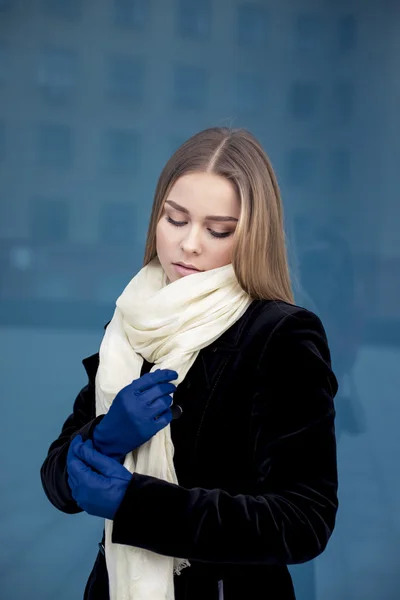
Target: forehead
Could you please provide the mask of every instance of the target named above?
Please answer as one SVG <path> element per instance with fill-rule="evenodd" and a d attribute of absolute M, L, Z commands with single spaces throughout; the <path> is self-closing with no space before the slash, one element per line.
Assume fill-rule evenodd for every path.
<path fill-rule="evenodd" d="M 181 177 L 176 181 L 167 197 L 168 200 L 173 200 L 194 214 L 212 214 L 232 216 L 237 216 L 240 211 L 240 203 L 233 184 L 227 179 L 221 176 L 210 173 L 191 173 Z"/>

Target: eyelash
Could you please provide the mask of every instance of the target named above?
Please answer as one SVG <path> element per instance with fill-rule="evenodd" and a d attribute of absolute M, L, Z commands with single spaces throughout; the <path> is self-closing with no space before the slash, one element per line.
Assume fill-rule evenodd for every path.
<path fill-rule="evenodd" d="M 215 232 L 209 229 L 210 230 L 208 230 L 211 235 L 216 238 L 226 238 L 230 236 L 234 232 L 227 232 L 221 233 Z M 185 225 L 186 223 L 187 222 L 180 221 L 176 221 L 169 217 L 167 217 L 167 221 L 171 224 L 177 227 L 181 227 Z"/>

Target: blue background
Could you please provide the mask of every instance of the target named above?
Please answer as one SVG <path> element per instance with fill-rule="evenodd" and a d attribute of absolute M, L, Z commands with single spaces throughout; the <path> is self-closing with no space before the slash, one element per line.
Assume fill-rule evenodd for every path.
<path fill-rule="evenodd" d="M 80 360 L 97 350 L 116 297 L 140 267 L 154 189 L 161 168 L 176 147 L 196 131 L 212 125 L 245 126 L 262 141 L 278 175 L 284 199 L 290 259 L 298 303 L 316 310 L 326 324 L 341 390 L 337 398 L 340 507 L 336 529 L 326 552 L 310 564 L 292 568 L 299 600 L 398 600 L 400 585 L 399 387 L 400 301 L 399 171 L 400 151 L 400 2 L 393 0 L 282 0 L 278 1 L 191 0 L 0 0 L 0 354 L 1 400 L 0 441 L 0 597 L 5 600 L 79 600 L 96 552 L 102 523 L 86 515 L 67 516 L 56 511 L 45 499 L 39 476 L 40 465 L 86 379 Z"/>

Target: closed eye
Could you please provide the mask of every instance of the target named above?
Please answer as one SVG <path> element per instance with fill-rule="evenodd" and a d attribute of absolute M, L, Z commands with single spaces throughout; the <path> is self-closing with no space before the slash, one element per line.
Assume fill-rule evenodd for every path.
<path fill-rule="evenodd" d="M 210 229 L 208 229 L 208 230 L 211 235 L 212 236 L 216 238 L 226 238 L 233 234 L 233 232 L 232 231 L 224 232 L 216 232 Z M 176 221 L 172 219 L 172 218 L 168 216 L 167 221 L 174 226 L 178 227 L 182 227 L 188 223 L 185 221 Z"/>
<path fill-rule="evenodd" d="M 169 217 L 167 217 L 167 221 L 175 226 L 180 227 L 186 224 L 187 224 L 187 222 L 181 221 L 176 221 Z"/>

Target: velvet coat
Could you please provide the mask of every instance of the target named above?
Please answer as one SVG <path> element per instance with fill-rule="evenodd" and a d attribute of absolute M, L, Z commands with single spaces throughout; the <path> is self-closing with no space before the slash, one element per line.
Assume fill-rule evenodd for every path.
<path fill-rule="evenodd" d="M 334 399 L 337 389 L 337 381 L 331 369 L 330 354 L 323 325 L 313 312 L 281 302 L 255 300 L 239 320 L 216 341 L 201 351 L 174 395 L 174 400 L 183 410 L 181 417 L 171 422 L 171 434 L 175 449 L 174 462 L 179 485 L 141 474 L 134 475 L 114 519 L 113 542 L 149 549 L 156 553 L 190 559 L 192 565 L 174 578 L 176 600 L 217 600 L 223 596 L 224 600 L 239 600 L 245 597 L 269 600 L 293 600 L 295 596 L 287 565 L 308 562 L 324 550 L 333 530 L 338 506 Z M 80 392 L 58 438 L 51 445 L 41 469 L 42 484 L 51 504 L 65 513 L 77 513 L 82 511 L 72 497 L 67 481 L 66 460 L 69 443 L 79 433 L 86 440 L 101 417 L 95 417 L 94 383 L 100 356 L 96 354 L 83 360 L 89 382 Z M 83 597 L 89 600 L 108 600 L 108 580 L 102 543 Z M 152 366 L 144 362 L 142 374 Z"/>

